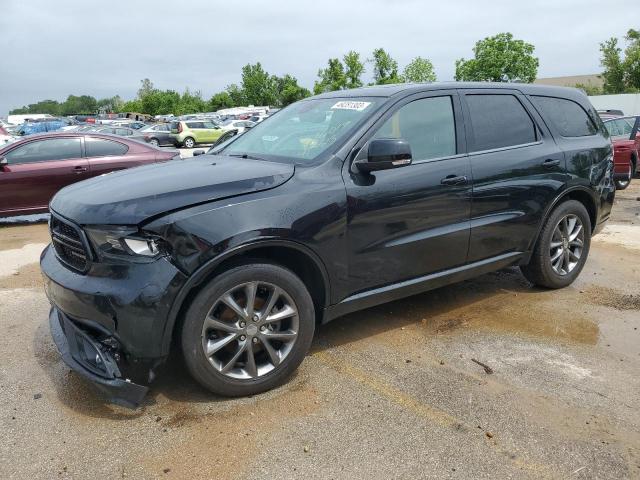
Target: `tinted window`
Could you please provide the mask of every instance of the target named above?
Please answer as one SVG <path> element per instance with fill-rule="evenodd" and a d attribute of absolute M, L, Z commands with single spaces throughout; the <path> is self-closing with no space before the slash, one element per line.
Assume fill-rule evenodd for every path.
<path fill-rule="evenodd" d="M 448 156 L 456 154 L 456 140 L 454 115 L 451 97 L 446 96 L 416 100 L 403 106 L 391 116 L 375 134 L 373 138 L 402 138 L 409 142 L 414 160 L 422 160 Z"/>
<path fill-rule="evenodd" d="M 128 146 L 114 141 L 109 140 L 85 137 L 85 149 L 87 157 L 112 156 L 124 155 L 128 150 Z"/>
<path fill-rule="evenodd" d="M 532 96 L 531 99 L 546 120 L 552 123 L 562 136 L 569 137 L 576 137 L 592 135 L 596 133 L 597 129 L 594 123 L 585 110 L 578 104 L 570 100 L 552 97 Z"/>
<path fill-rule="evenodd" d="M 604 123 L 611 136 L 624 136 L 629 137 L 631 133 L 633 128 L 633 124 L 627 119 L 618 119 Z"/>
<path fill-rule="evenodd" d="M 5 155 L 8 163 L 13 164 L 57 160 L 81 158 L 81 143 L 80 138 L 56 138 L 54 139 L 49 139 L 33 141 L 12 150 Z"/>
<path fill-rule="evenodd" d="M 202 122 L 188 122 L 187 125 L 190 128 L 195 129 L 199 129 L 204 128 L 204 126 Z"/>
<path fill-rule="evenodd" d="M 473 135 L 473 140 L 470 151 L 480 151 L 530 143 L 536 141 L 536 132 L 534 123 L 518 99 L 512 95 L 501 95 L 480 94 L 465 96 L 469 110 Z"/>

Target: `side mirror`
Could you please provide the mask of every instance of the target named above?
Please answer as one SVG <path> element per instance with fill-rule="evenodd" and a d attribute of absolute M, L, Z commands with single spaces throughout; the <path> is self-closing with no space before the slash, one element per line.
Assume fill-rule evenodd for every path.
<path fill-rule="evenodd" d="M 205 154 L 205 150 L 200 149 L 198 150 L 193 151 L 193 155 L 194 157 L 196 156 L 203 155 Z"/>
<path fill-rule="evenodd" d="M 367 158 L 354 162 L 355 167 L 361 172 L 365 173 L 380 170 L 392 169 L 411 165 L 412 161 L 411 149 L 409 143 L 403 139 L 375 139 L 370 142 L 368 147 Z"/>

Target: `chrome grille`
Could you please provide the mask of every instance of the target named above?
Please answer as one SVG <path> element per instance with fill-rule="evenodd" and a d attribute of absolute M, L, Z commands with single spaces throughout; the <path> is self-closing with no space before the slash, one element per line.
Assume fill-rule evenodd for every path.
<path fill-rule="evenodd" d="M 57 255 L 60 260 L 73 269 L 83 272 L 87 269 L 89 257 L 85 242 L 84 237 L 80 228 L 52 214 L 49 225 L 53 246 Z"/>

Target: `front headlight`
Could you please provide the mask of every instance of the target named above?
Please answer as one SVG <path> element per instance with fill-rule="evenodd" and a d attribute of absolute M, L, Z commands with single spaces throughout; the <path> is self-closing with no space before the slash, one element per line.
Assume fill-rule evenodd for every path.
<path fill-rule="evenodd" d="M 96 252 L 99 257 L 114 255 L 118 256 L 127 255 L 150 257 L 155 257 L 161 253 L 160 242 L 162 241 L 157 237 L 140 231 L 136 228 L 128 227 L 115 227 L 108 226 L 104 227 L 94 227 L 84 228 Z"/>

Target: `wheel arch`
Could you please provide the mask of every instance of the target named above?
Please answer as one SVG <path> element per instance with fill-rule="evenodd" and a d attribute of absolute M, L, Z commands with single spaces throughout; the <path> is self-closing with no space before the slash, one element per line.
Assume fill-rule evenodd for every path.
<path fill-rule="evenodd" d="M 213 259 L 198 268 L 189 278 L 178 294 L 171 308 L 165 327 L 163 337 L 163 352 L 169 353 L 172 341 L 178 335 L 183 316 L 191 301 L 205 285 L 218 275 L 228 269 L 250 261 L 261 260 L 283 266 L 293 271 L 305 284 L 312 298 L 316 312 L 316 320 L 319 324 L 323 316 L 325 307 L 329 304 L 330 296 L 330 286 L 329 277 L 323 262 L 313 250 L 297 242 L 285 240 L 260 240 L 236 247 Z"/>
<path fill-rule="evenodd" d="M 577 186 L 568 189 L 564 191 L 554 199 L 554 200 L 547 208 L 538 226 L 534 241 L 531 243 L 529 251 L 532 252 L 539 239 L 540 234 L 545 223 L 551 213 L 555 208 L 563 202 L 569 200 L 574 200 L 578 201 L 584 205 L 589 215 L 591 224 L 591 232 L 593 233 L 597 224 L 597 219 L 598 209 L 596 200 L 591 192 L 585 187 Z M 526 261 L 528 262 L 528 257 Z"/>

